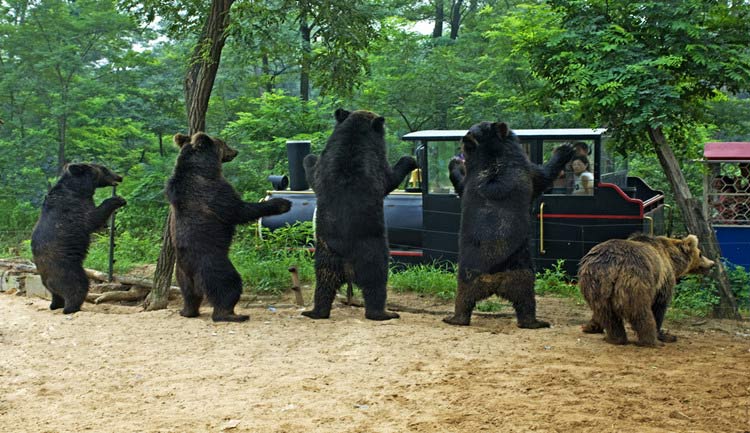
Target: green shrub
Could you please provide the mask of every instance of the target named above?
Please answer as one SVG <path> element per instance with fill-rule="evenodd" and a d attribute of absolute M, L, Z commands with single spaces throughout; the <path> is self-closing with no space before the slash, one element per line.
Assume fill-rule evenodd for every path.
<path fill-rule="evenodd" d="M 583 302 L 583 298 L 579 290 L 577 285 L 570 282 L 571 278 L 564 270 L 564 260 L 560 259 L 551 268 L 547 268 L 543 272 L 537 273 L 535 283 L 535 291 L 537 295 L 553 295 L 574 298 L 579 302 Z"/>

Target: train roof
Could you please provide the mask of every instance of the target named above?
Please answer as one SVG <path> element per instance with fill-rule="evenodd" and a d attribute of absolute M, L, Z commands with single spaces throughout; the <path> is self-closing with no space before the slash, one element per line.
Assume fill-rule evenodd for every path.
<path fill-rule="evenodd" d="M 513 132 L 520 138 L 535 138 L 558 139 L 572 140 L 579 139 L 590 139 L 600 137 L 607 131 L 603 128 L 563 128 L 559 129 L 513 129 Z M 421 141 L 425 140 L 434 141 L 449 141 L 460 140 L 469 130 L 423 130 L 405 134 L 401 139 L 408 141 Z"/>
<path fill-rule="evenodd" d="M 709 142 L 704 144 L 704 159 L 715 161 L 718 160 L 750 160 L 750 142 Z"/>

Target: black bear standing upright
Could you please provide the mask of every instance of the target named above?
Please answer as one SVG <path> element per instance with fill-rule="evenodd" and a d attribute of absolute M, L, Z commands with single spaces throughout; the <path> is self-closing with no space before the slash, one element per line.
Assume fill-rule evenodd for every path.
<path fill-rule="evenodd" d="M 475 303 L 494 294 L 510 300 L 516 312 L 519 327 L 526 328 L 549 327 L 548 323 L 536 319 L 536 306 L 534 294 L 534 278 L 529 243 L 530 221 L 530 208 L 533 200 L 546 190 L 575 152 L 569 144 L 557 148 L 549 162 L 542 166 L 530 162 L 515 135 L 505 123 L 483 122 L 472 126 L 462 140 L 465 163 L 455 160 L 450 163 L 450 176 L 456 190 L 461 196 L 461 218 L 457 293 L 454 316 L 443 319 L 447 323 L 457 325 L 469 325 Z"/>
<path fill-rule="evenodd" d="M 417 165 L 413 157 L 403 156 L 392 169 L 386 159 L 384 118 L 367 111 L 349 112 L 339 108 L 335 113 L 336 125 L 320 158 L 309 154 L 304 161 L 306 176 L 317 196 L 315 270 L 317 275 L 313 310 L 301 314 L 314 319 L 328 318 L 336 292 L 344 282 L 351 281 L 361 288 L 365 302 L 365 317 L 374 320 L 385 320 L 400 317 L 395 313 L 385 311 L 386 289 L 389 255 L 386 236 L 383 206 L 385 196 L 395 189 Z"/>
<path fill-rule="evenodd" d="M 123 178 L 105 167 L 97 164 L 68 164 L 64 169 L 61 178 L 45 197 L 40 218 L 33 231 L 31 242 L 33 258 L 44 285 L 52 294 L 50 309 L 64 308 L 62 313 L 67 314 L 79 311 L 88 291 L 89 281 L 83 268 L 83 262 L 87 254 L 90 243 L 90 234 L 103 227 L 113 212 L 126 204 L 125 198 L 117 197 L 109 197 L 96 207 L 93 198 L 96 188 L 117 185 Z"/>
<path fill-rule="evenodd" d="M 250 316 L 235 314 L 234 309 L 242 290 L 242 279 L 227 256 L 236 225 L 247 223 L 263 216 L 279 214 L 289 211 L 291 204 L 288 200 L 276 198 L 260 203 L 244 202 L 222 175 L 221 164 L 235 159 L 237 152 L 218 139 L 212 138 L 201 131 L 191 137 L 181 134 L 174 135 L 174 141 L 181 149 L 173 173 L 166 186 L 166 194 L 171 206 L 172 215 L 170 228 L 176 255 L 176 276 L 185 302 L 180 314 L 185 317 L 195 317 L 199 315 L 199 308 L 205 295 L 213 306 L 212 320 L 217 321 L 246 321 Z"/>

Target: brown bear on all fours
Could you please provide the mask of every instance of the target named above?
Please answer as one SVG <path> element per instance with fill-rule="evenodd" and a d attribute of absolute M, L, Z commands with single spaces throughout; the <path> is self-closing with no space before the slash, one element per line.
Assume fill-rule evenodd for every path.
<path fill-rule="evenodd" d="M 606 331 L 605 341 L 614 344 L 627 344 L 627 338 L 623 320 L 627 320 L 638 335 L 637 345 L 654 346 L 666 342 L 675 342 L 676 338 L 663 332 L 662 325 L 677 279 L 688 273 L 706 273 L 715 263 L 700 254 L 697 236 L 690 235 L 681 240 L 661 236 L 655 237 L 638 234 L 625 240 L 619 239 L 608 240 L 593 247 L 581 260 L 578 273 L 580 290 L 593 312 L 592 320 L 582 329 L 588 333 L 598 333 Z"/>
<path fill-rule="evenodd" d="M 117 197 L 108 198 L 96 207 L 93 198 L 96 188 L 117 185 L 123 178 L 102 165 L 93 164 L 68 164 L 63 170 L 62 176 L 45 198 L 40 217 L 32 233 L 31 245 L 33 258 L 44 285 L 52 295 L 50 310 L 63 308 L 63 314 L 78 312 L 88 292 L 89 281 L 83 268 L 83 262 L 87 254 L 90 243 L 90 235 L 104 226 L 114 211 L 126 204 L 125 198 Z"/>
<path fill-rule="evenodd" d="M 365 303 L 365 318 L 373 320 L 386 320 L 400 317 L 395 313 L 386 311 L 386 287 L 388 271 L 388 247 L 385 228 L 383 205 L 385 196 L 392 192 L 417 165 L 413 157 L 403 156 L 393 167 L 389 166 L 386 157 L 384 118 L 367 111 L 347 111 L 339 108 L 335 113 L 336 126 L 319 158 L 314 155 L 307 155 L 304 160 L 306 176 L 317 197 L 315 266 L 316 284 L 313 309 L 301 314 L 314 319 L 328 319 L 336 291 L 346 282 L 353 282 L 361 288 Z"/>
<path fill-rule="evenodd" d="M 461 140 L 465 161 L 454 160 L 449 164 L 450 178 L 456 191 L 461 197 L 461 222 L 459 235 L 458 282 L 454 315 L 443 320 L 447 323 L 457 325 L 469 325 L 472 312 L 477 302 L 495 294 L 511 301 L 516 313 L 518 326 L 522 328 L 536 328 L 549 327 L 549 323 L 536 319 L 536 307 L 534 289 L 534 275 L 529 245 L 532 201 L 550 187 L 557 176 L 574 155 L 574 149 L 568 144 L 557 147 L 547 164 L 538 165 L 531 162 L 521 147 L 518 139 L 505 123 L 483 122 L 472 126 Z"/>
<path fill-rule="evenodd" d="M 205 294 L 213 307 L 212 320 L 217 321 L 246 321 L 250 316 L 235 314 L 234 308 L 242 293 L 242 279 L 227 256 L 236 225 L 250 222 L 260 217 L 288 212 L 292 204 L 287 200 L 276 198 L 260 203 L 244 202 L 222 174 L 221 165 L 234 159 L 238 153 L 222 141 L 211 137 L 201 131 L 191 136 L 176 134 L 173 140 L 180 150 L 173 173 L 166 186 L 166 194 L 171 207 L 170 229 L 176 256 L 176 275 L 183 298 L 184 304 L 180 314 L 185 317 L 195 317 L 199 315 L 199 309 Z"/>

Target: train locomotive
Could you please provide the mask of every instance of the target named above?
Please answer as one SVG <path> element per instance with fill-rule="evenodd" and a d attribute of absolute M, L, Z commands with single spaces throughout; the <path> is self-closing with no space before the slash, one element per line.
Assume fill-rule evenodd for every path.
<path fill-rule="evenodd" d="M 653 190 L 642 178 L 628 176 L 626 159 L 608 154 L 605 148 L 606 133 L 604 129 L 519 129 L 514 131 L 531 161 L 539 164 L 549 158 L 554 148 L 564 143 L 585 143 L 593 187 L 587 191 L 574 191 L 564 185 L 547 190 L 530 208 L 532 251 L 535 269 L 539 271 L 556 266 L 559 260 L 563 260 L 563 269 L 570 275 L 576 275 L 579 260 L 595 245 L 608 239 L 625 238 L 635 232 L 664 235 L 669 217 L 663 191 Z M 455 262 L 458 255 L 458 232 L 460 224 L 460 198 L 454 191 L 448 175 L 448 164 L 460 151 L 460 141 L 467 130 L 425 130 L 405 134 L 402 140 L 412 143 L 419 166 L 402 188 L 388 195 L 384 201 L 384 212 L 392 261 L 405 264 Z M 267 191 L 267 198 L 282 197 L 293 202 L 292 210 L 286 214 L 263 218 L 258 225 L 273 230 L 296 222 L 314 220 L 315 194 L 305 183 L 301 161 L 310 146 L 291 141 L 288 146 L 292 188 L 286 189 L 285 183 L 275 178 L 278 189 Z M 571 174 L 561 173 L 561 183 Z"/>

